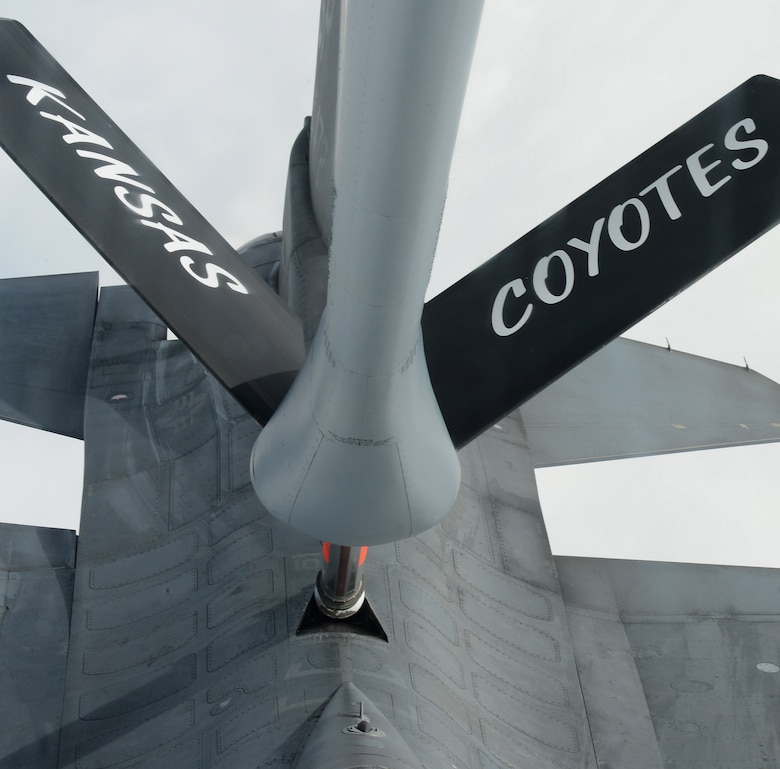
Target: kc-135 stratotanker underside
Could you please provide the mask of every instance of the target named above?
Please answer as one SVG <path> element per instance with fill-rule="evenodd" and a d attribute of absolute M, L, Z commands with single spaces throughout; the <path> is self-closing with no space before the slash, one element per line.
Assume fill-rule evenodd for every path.
<path fill-rule="evenodd" d="M 100 290 L 92 273 L 0 280 L 0 417 L 84 440 L 85 474 L 80 532 L 1 524 L 0 553 L 5 597 L 0 624 L 0 767 L 55 769 L 259 767 L 416 769 L 774 767 L 780 757 L 776 678 L 780 641 L 778 570 L 552 557 L 539 504 L 533 468 L 774 440 L 780 438 L 780 386 L 753 371 L 617 338 L 621 332 L 772 226 L 780 216 L 780 86 L 771 77 L 752 78 L 435 298 L 424 304 L 481 2 L 384 3 L 323 1 L 313 111 L 292 143 L 283 227 L 234 251 L 19 23 L 0 20 L 0 141 L 16 162 L 130 284 Z"/>

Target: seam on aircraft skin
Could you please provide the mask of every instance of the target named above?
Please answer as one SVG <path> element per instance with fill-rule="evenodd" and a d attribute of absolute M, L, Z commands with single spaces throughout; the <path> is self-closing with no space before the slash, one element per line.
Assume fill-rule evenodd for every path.
<path fill-rule="evenodd" d="M 329 338 L 326 328 L 325 335 L 325 340 L 327 344 L 326 351 L 329 361 L 333 368 L 339 367 L 344 371 L 350 374 L 368 381 L 396 376 L 405 372 L 414 362 L 420 350 L 422 338 L 418 328 L 418 332 L 407 354 L 400 363 L 390 370 L 370 374 L 360 371 L 356 371 L 344 365 L 341 361 L 337 361 L 333 356 Z M 395 305 L 372 305 L 362 302 L 364 306 L 372 307 L 384 309 Z"/>
<path fill-rule="evenodd" d="M 239 689 L 245 694 L 251 694 L 261 690 L 278 679 L 278 665 L 277 656 L 274 652 L 268 651 L 255 657 L 251 656 L 233 668 L 231 672 L 207 690 L 207 703 L 212 704 L 218 702 L 228 696 L 233 689 Z M 250 674 L 245 674 L 245 668 L 252 666 L 255 670 L 260 669 L 266 672 L 261 666 L 268 664 L 268 671 L 272 673 L 266 682 L 257 685 L 253 689 L 251 683 L 247 683 Z"/>
<path fill-rule="evenodd" d="M 235 539 L 227 546 L 220 548 L 215 548 L 212 556 L 207 563 L 208 585 L 214 585 L 228 578 L 235 572 L 254 562 L 259 555 L 269 559 L 273 551 L 273 547 L 271 530 L 264 526 L 262 530 L 254 529 L 241 535 Z M 239 552 L 244 543 L 249 539 L 254 540 L 251 557 L 235 566 L 218 576 L 218 561 L 230 561 L 228 553 Z M 261 541 L 264 537 L 265 542 Z"/>
<path fill-rule="evenodd" d="M 427 654 L 414 645 L 414 633 L 409 629 L 412 625 L 422 631 L 423 635 L 426 635 L 431 638 L 436 642 L 437 640 L 433 634 L 422 625 L 412 620 L 404 619 L 403 624 L 404 634 L 407 646 L 413 652 L 418 655 L 449 681 L 465 692 L 466 690 L 466 683 L 463 668 L 459 661 L 456 660 L 457 670 L 460 675 L 458 680 L 432 657 L 432 655 Z M 452 656 L 456 657 L 455 654 L 447 650 Z M 441 653 L 443 647 L 437 650 Z"/>
<path fill-rule="evenodd" d="M 151 613 L 145 614 L 143 609 L 135 610 L 139 613 L 130 617 L 122 616 L 118 623 L 114 620 L 115 624 L 103 624 L 95 621 L 105 607 L 111 606 L 117 598 L 108 599 L 92 604 L 87 612 L 85 625 L 88 630 L 98 631 L 103 630 L 111 630 L 132 625 L 139 622 L 177 611 L 182 604 L 186 604 L 198 591 L 198 569 L 194 568 L 176 575 L 163 582 L 156 582 L 144 589 L 147 593 L 162 595 L 159 591 L 164 587 L 175 584 L 188 582 L 185 578 L 189 577 L 191 583 L 187 591 L 176 595 L 172 603 L 154 609 Z M 135 588 L 133 584 L 126 586 Z"/>
<path fill-rule="evenodd" d="M 241 601 L 236 601 L 234 605 L 230 608 L 230 599 L 234 594 L 236 588 L 235 585 L 230 585 L 212 593 L 212 597 L 206 605 L 206 625 L 208 630 L 213 630 L 223 625 L 252 606 L 264 603 L 278 591 L 274 582 L 273 568 L 265 568 L 267 563 L 260 561 L 252 566 L 256 569 L 245 576 L 254 577 L 253 584 L 263 589 Z M 218 615 L 227 605 L 229 613 L 224 616 Z M 265 584 L 261 584 L 261 578 L 265 575 Z"/>
<path fill-rule="evenodd" d="M 478 621 L 468 607 L 469 598 L 486 611 L 504 618 L 511 625 L 519 626 L 543 639 L 549 648 L 553 650 L 552 656 L 520 646 L 509 637 L 501 633 L 500 629 L 495 627 L 482 627 L 482 632 L 487 633 L 491 636 L 534 658 L 557 664 L 563 661 L 561 653 L 561 645 L 556 637 L 532 624 L 533 618 L 524 617 L 521 621 L 516 615 L 520 612 L 509 613 L 503 610 L 499 604 L 460 587 L 458 591 L 458 603 L 464 616 L 479 627 Z M 497 604 L 494 608 L 491 603 Z"/>
<path fill-rule="evenodd" d="M 276 620 L 273 608 L 262 610 L 259 614 L 255 614 L 250 624 L 246 624 L 240 619 L 222 626 L 206 649 L 206 668 L 209 673 L 214 673 L 222 669 L 238 658 L 272 641 L 277 638 Z M 230 646 L 229 642 L 243 630 L 252 630 L 251 640 L 243 644 L 239 641 Z M 227 648 L 227 653 L 219 657 L 216 649 L 222 645 L 218 652 L 223 653 Z M 258 630 L 262 625 L 262 631 Z"/>
<path fill-rule="evenodd" d="M 461 486 L 473 492 L 479 504 L 479 511 L 485 530 L 485 540 L 489 558 L 484 559 L 498 570 L 500 566 L 496 565 L 496 541 L 497 531 L 494 532 L 496 511 L 489 492 L 484 464 L 480 452 L 477 457 L 473 457 L 470 452 L 464 452 L 459 455 L 461 463 L 465 459 L 469 464 L 474 481 L 470 482 L 469 473 L 465 467 L 462 471 Z M 448 534 L 448 539 L 453 545 L 464 546 L 456 539 Z M 490 512 L 485 507 L 485 499 L 489 500 L 490 506 Z M 480 465 L 479 469 L 475 468 L 478 461 Z"/>
<path fill-rule="evenodd" d="M 552 621 L 554 617 L 554 612 L 551 600 L 538 589 L 531 588 L 524 579 L 500 571 L 491 564 L 484 563 L 474 557 L 474 566 L 478 569 L 482 569 L 491 577 L 489 569 L 495 569 L 497 579 L 505 578 L 510 580 L 514 583 L 513 588 L 521 592 L 523 591 L 542 602 L 547 609 L 543 617 L 540 613 L 532 613 L 527 609 L 520 608 L 503 600 L 483 589 L 475 581 L 471 581 L 464 575 L 459 567 L 468 556 L 461 548 L 454 546 L 452 552 L 454 570 L 465 585 L 511 610 L 529 618 L 544 621 Z"/>
<path fill-rule="evenodd" d="M 226 436 L 222 429 L 217 428 L 215 438 L 215 452 L 216 456 L 215 465 L 216 474 L 215 481 L 215 498 L 218 507 L 231 494 L 229 477 L 230 473 L 230 442 L 229 435 Z M 215 421 L 219 426 L 219 419 L 214 404 L 213 393 L 209 391 L 210 396 L 209 403 L 212 417 Z M 227 463 L 228 487 L 226 491 L 223 480 L 225 465 L 225 454 L 227 454 Z"/>
<path fill-rule="evenodd" d="M 241 509 L 245 502 L 245 497 L 257 498 L 250 483 L 235 492 L 233 501 L 225 505 L 221 508 L 217 517 L 209 522 L 208 531 L 208 543 L 209 547 L 217 545 L 233 535 L 242 528 L 256 522 L 256 520 L 264 521 L 269 514 L 267 512 L 259 519 L 248 520 L 231 524 L 228 523 L 230 513 L 237 509 Z M 225 525 L 226 530 L 223 534 L 215 530 L 220 524 Z M 250 479 L 252 469 L 250 463 Z"/>
<path fill-rule="evenodd" d="M 130 734 L 134 731 L 142 729 L 156 719 L 163 720 L 166 716 L 174 718 L 181 715 L 189 722 L 187 726 L 174 722 L 176 733 L 171 736 L 166 734 L 143 743 L 144 747 L 137 753 L 124 759 L 126 761 L 143 757 L 160 748 L 165 752 L 165 746 L 179 739 L 191 729 L 195 722 L 195 702 L 192 698 L 180 705 L 176 705 L 160 713 L 145 718 L 138 723 L 130 725 L 124 725 L 78 743 L 76 747 L 76 766 L 85 765 L 83 759 L 95 751 L 108 747 L 111 751 L 111 744 L 113 740 L 107 741 L 107 737 L 120 739 Z M 110 756 L 106 759 L 112 764 L 116 763 Z M 95 765 L 90 762 L 90 767 Z"/>
<path fill-rule="evenodd" d="M 438 591 L 434 594 L 415 583 L 411 582 L 402 575 L 398 581 L 400 600 L 403 605 L 418 618 L 426 622 L 453 646 L 459 646 L 458 623 L 450 606 L 445 605 L 436 600 L 441 597 Z M 414 605 L 414 590 L 419 591 L 424 599 L 429 598 L 439 610 L 439 616 L 434 619 L 430 613 Z M 443 626 L 446 619 L 447 627 Z"/>
<path fill-rule="evenodd" d="M 199 547 L 198 532 L 190 532 L 182 536 L 171 540 L 160 545 L 145 549 L 135 547 L 135 551 L 120 551 L 122 555 L 105 562 L 92 566 L 89 571 L 89 587 L 93 590 L 104 590 L 124 587 L 157 577 L 182 565 L 198 554 Z M 134 577 L 128 581 L 113 582 L 109 584 L 99 584 L 100 574 L 104 571 L 108 571 L 107 567 L 113 566 L 120 562 L 125 561 L 157 551 L 167 552 L 176 548 L 188 540 L 192 542 L 192 548 L 178 562 L 164 561 L 165 565 L 157 570 L 139 577 Z"/>
<path fill-rule="evenodd" d="M 408 517 L 408 525 L 409 537 L 413 534 L 413 519 L 406 479 L 406 475 L 404 471 L 404 464 L 400 449 L 400 444 L 396 441 L 395 446 L 397 455 L 403 484 L 406 501 L 406 506 Z"/>
<path fill-rule="evenodd" d="M 639 452 L 628 454 L 616 454 L 592 456 L 561 461 L 549 464 L 534 464 L 534 468 L 543 469 L 580 464 L 587 464 L 602 461 L 661 456 L 672 454 L 740 447 L 773 443 L 778 443 L 778 439 L 769 437 L 750 440 L 743 440 L 727 443 L 697 444 L 678 448 Z"/>
<path fill-rule="evenodd" d="M 197 654 L 191 653 L 172 663 L 158 668 L 151 680 L 148 668 L 140 673 L 122 678 L 122 684 L 130 684 L 134 687 L 125 696 L 134 695 L 141 689 L 152 683 L 158 683 L 167 676 L 175 678 L 176 674 L 185 671 L 189 672 L 189 680 L 185 683 L 181 679 L 172 685 L 179 688 L 171 688 L 162 692 L 158 691 L 154 698 L 142 699 L 140 704 L 131 702 L 127 705 L 121 705 L 121 701 L 114 699 L 110 699 L 102 704 L 93 705 L 89 703 L 90 696 L 100 695 L 100 689 L 83 695 L 79 699 L 79 719 L 86 721 L 105 721 L 118 716 L 122 717 L 157 703 L 188 688 L 196 680 L 197 662 Z M 111 712 L 112 705 L 118 709 Z"/>
<path fill-rule="evenodd" d="M 1 634 L 5 617 L 9 610 L 7 599 L 11 581 L 13 554 L 13 547 L 14 541 L 11 537 L 9 540 L 10 546 L 10 550 L 5 559 L 8 565 L 3 571 L 6 578 L 2 580 L 3 585 L 0 608 L 0 632 Z"/>
<path fill-rule="evenodd" d="M 109 675 L 132 669 L 141 665 L 148 666 L 151 662 L 156 662 L 166 656 L 178 651 L 195 639 L 198 627 L 197 612 L 189 613 L 177 613 L 164 617 L 164 622 L 147 629 L 143 636 L 129 636 L 120 641 L 94 648 L 87 648 L 82 657 L 82 671 L 85 675 L 94 676 Z M 175 624 L 187 628 L 186 632 L 176 635 L 177 641 L 173 644 L 166 644 L 158 649 L 156 653 L 149 655 L 145 645 L 150 641 L 157 643 L 159 635 Z M 101 663 L 100 652 L 111 651 L 122 645 L 124 653 L 120 662 L 96 667 L 96 663 Z M 144 652 L 139 655 L 136 650 L 140 642 L 144 642 Z M 128 645 L 131 649 L 128 655 Z"/>
<path fill-rule="evenodd" d="M 10 380 L 0 379 L 0 386 L 8 385 L 17 387 L 22 386 L 27 390 L 33 390 L 39 392 L 46 392 L 70 394 L 74 394 L 81 395 L 82 390 L 78 388 L 73 389 L 67 388 L 63 388 L 45 387 L 31 383 L 26 382 L 21 386 L 19 382 Z"/>
<path fill-rule="evenodd" d="M 435 712 L 444 716 L 458 729 L 457 734 L 473 735 L 473 728 L 467 707 L 463 701 L 448 683 L 424 666 L 412 661 L 409 665 L 410 678 L 413 688 L 418 695 L 435 708 Z M 445 697 L 449 697 L 451 701 L 450 707 L 445 709 L 440 700 L 431 698 L 432 692 L 425 685 L 425 678 L 433 679 L 434 686 L 439 685 Z M 460 714 L 454 714 L 453 702 L 462 707 Z M 456 715 L 464 716 L 461 722 L 457 720 Z"/>
<path fill-rule="evenodd" d="M 587 706 L 585 696 L 585 689 L 583 686 L 580 672 L 574 652 L 572 648 L 572 665 L 576 681 L 579 688 L 580 696 L 583 707 L 584 721 L 590 741 L 590 747 L 594 755 L 596 754 L 596 742 L 589 712 Z M 636 668 L 635 660 L 634 664 Z"/>
<path fill-rule="evenodd" d="M 137 407 L 142 409 L 142 418 L 149 438 L 148 444 L 153 452 L 157 465 L 160 480 L 162 480 L 163 472 L 168 473 L 169 477 L 169 481 L 172 481 L 172 471 L 171 464 L 174 460 L 164 458 L 162 450 L 154 425 L 153 417 L 150 410 L 147 405 L 147 398 L 148 392 L 144 384 L 141 385 L 140 402 Z M 168 498 L 167 503 L 170 511 L 172 502 L 172 483 L 168 483 Z M 138 471 L 133 467 L 133 475 L 137 474 Z M 161 512 L 158 500 L 158 517 Z"/>
<path fill-rule="evenodd" d="M 483 496 L 487 498 L 490 506 L 490 516 L 495 527 L 495 533 L 498 540 L 498 554 L 500 558 L 500 564 L 496 563 L 496 549 L 493 544 L 492 537 L 489 537 L 489 544 L 495 568 L 509 576 L 514 576 L 507 570 L 507 563 L 505 555 L 505 546 L 499 518 L 499 511 L 487 480 L 489 476 L 487 470 L 482 449 L 479 441 L 474 440 L 472 444 L 475 448 L 477 453 L 481 471 L 481 476 L 484 480 L 484 495 L 479 489 L 475 489 L 481 501 Z M 487 512 L 483 510 L 483 515 Z"/>
<path fill-rule="evenodd" d="M 495 685 L 495 691 L 523 707 L 534 711 L 549 721 L 555 721 L 567 730 L 572 738 L 571 747 L 566 745 L 543 739 L 539 736 L 525 730 L 515 723 L 507 719 L 500 710 L 491 708 L 484 700 L 484 694 L 481 695 L 476 674 L 472 674 L 472 684 L 475 698 L 481 704 L 483 708 L 508 726 L 539 743 L 555 749 L 571 753 L 580 753 L 582 749 L 576 730 L 572 723 L 559 716 L 552 715 L 547 709 L 540 708 L 517 697 L 499 680 Z"/>
<path fill-rule="evenodd" d="M 554 672 L 541 667 L 536 667 L 518 659 L 511 658 L 495 644 L 486 639 L 483 635 L 479 635 L 466 628 L 464 632 L 465 645 L 467 652 L 472 661 L 479 669 L 474 675 L 489 676 L 501 680 L 499 676 L 492 670 L 485 666 L 475 649 L 475 643 L 489 647 L 493 653 L 499 655 L 508 666 L 526 670 L 538 678 L 545 678 L 546 691 L 553 691 L 553 682 L 561 695 L 558 701 L 551 697 L 546 699 L 538 693 L 531 692 L 514 682 L 510 684 L 527 696 L 545 704 L 561 708 L 570 708 L 571 702 L 567 687 Z"/>
<path fill-rule="evenodd" d="M 290 511 L 288 518 L 288 523 L 291 522 L 298 497 L 304 485 L 311 468 L 318 453 L 320 447 L 325 437 L 315 420 L 315 426 L 320 435 L 320 437 L 312 454 L 308 464 L 299 482 L 298 482 L 295 494 L 291 504 Z"/>
<path fill-rule="evenodd" d="M 396 559 L 401 567 L 410 572 L 414 575 L 418 582 L 422 582 L 431 587 L 435 594 L 440 597 L 450 605 L 453 603 L 453 589 L 446 575 L 444 577 L 445 585 L 447 592 L 446 596 L 442 591 L 431 579 L 420 571 L 416 569 L 409 558 L 406 557 L 398 547 L 396 549 Z M 430 567 L 440 572 L 444 575 L 444 567 L 447 565 L 433 553 L 432 557 L 421 552 L 422 557 L 428 558 Z"/>

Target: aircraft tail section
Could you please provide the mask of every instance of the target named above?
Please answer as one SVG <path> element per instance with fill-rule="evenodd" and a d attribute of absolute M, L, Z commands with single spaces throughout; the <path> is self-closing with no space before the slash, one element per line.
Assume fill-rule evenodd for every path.
<path fill-rule="evenodd" d="M 100 300 L 87 403 L 84 502 L 80 530 L 58 769 L 203 767 L 320 766 L 345 753 L 359 764 L 363 746 L 378 766 L 415 766 L 408 752 L 425 767 L 517 767 L 588 769 L 596 767 L 559 589 L 547 541 L 521 420 L 513 417 L 466 448 L 459 457 L 465 482 L 453 513 L 422 536 L 373 548 L 365 566 L 368 597 L 388 640 L 339 628 L 296 634 L 321 563 L 321 544 L 276 521 L 253 497 L 246 460 L 259 428 L 176 341 L 167 341 L 151 315 L 128 287 L 110 287 Z M 341 732 L 362 722 L 358 716 L 339 723 L 344 711 L 360 714 L 361 702 L 368 727 Z M 332 749 L 319 760 L 313 749 L 324 743 Z M 50 767 L 31 761 L 11 765 Z"/>

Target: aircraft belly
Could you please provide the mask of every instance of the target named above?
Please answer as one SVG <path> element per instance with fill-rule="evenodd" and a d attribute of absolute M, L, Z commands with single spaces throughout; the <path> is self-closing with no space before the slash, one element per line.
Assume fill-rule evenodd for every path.
<path fill-rule="evenodd" d="M 210 377 L 204 380 L 198 364 L 175 353 L 177 342 L 166 342 L 129 289 L 112 288 L 99 307 L 100 342 L 94 349 L 87 409 L 86 478 L 60 753 L 60 769 L 97 769 L 141 767 L 291 765 L 317 716 L 344 680 L 354 683 L 391 723 L 424 767 L 596 767 L 565 614 L 540 512 L 522 424 L 511 417 L 460 453 L 464 483 L 452 514 L 422 536 L 371 549 L 365 568 L 368 598 L 390 641 L 344 631 L 295 634 L 320 565 L 320 544 L 280 524 L 258 504 L 245 469 L 258 427 Z M 120 385 L 127 398 L 115 402 L 105 397 Z M 131 306 L 136 305 L 136 323 L 123 322 Z"/>

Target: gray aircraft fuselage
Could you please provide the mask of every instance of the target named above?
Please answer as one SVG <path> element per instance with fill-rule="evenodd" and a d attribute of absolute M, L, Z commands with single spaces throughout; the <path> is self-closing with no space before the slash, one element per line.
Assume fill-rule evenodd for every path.
<path fill-rule="evenodd" d="M 126 285 L 101 290 L 91 274 L 0 281 L 0 404 L 4 418 L 84 438 L 85 462 L 81 533 L 0 524 L 0 713 L 0 769 L 113 769 L 294 767 L 408 769 L 700 769 L 780 766 L 780 721 L 777 717 L 780 628 L 777 571 L 552 557 L 539 503 L 533 467 L 743 443 L 746 424 L 760 440 L 776 440 L 780 387 L 750 371 L 621 340 L 602 348 L 634 316 L 727 257 L 780 216 L 774 191 L 740 204 L 752 214 L 650 289 L 639 280 L 614 314 L 605 301 L 577 328 L 553 321 L 543 338 L 520 338 L 547 309 L 559 319 L 591 301 L 575 291 L 566 250 L 541 247 L 563 231 L 589 258 L 589 280 L 599 277 L 593 257 L 603 230 L 619 252 L 645 246 L 652 199 L 667 215 L 665 238 L 680 235 L 665 182 L 686 164 L 686 225 L 719 217 L 723 200 L 742 199 L 744 183 L 776 172 L 775 110 L 757 111 L 777 81 L 752 79 L 428 305 L 420 326 L 463 94 L 481 7 L 479 0 L 380 3 L 324 1 L 313 113 L 291 150 L 283 233 L 260 237 L 235 254 L 21 26 L 3 21 L 2 74 L 0 132 L 12 155 L 152 306 Z M 348 620 L 322 614 L 312 596 L 324 556 L 338 546 L 373 546 L 362 568 L 367 600 Z M 724 158 L 707 167 L 698 137 L 718 125 Z M 531 346 L 504 367 L 484 366 L 503 342 Z M 155 291 L 139 237 L 165 259 Z M 627 285 L 605 249 L 602 286 Z M 716 202 L 713 193 L 728 162 L 733 180 Z M 560 225 L 587 221 L 590 241 Z M 550 382 L 598 349 L 587 363 Z M 184 341 L 167 339 L 172 324 Z M 637 195 L 612 199 L 624 187 Z"/>

